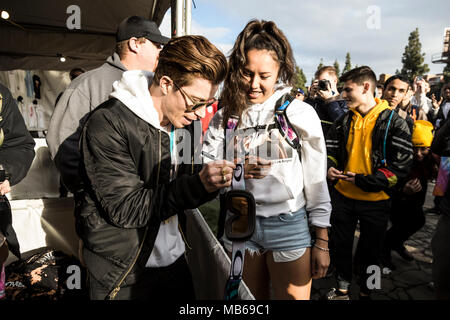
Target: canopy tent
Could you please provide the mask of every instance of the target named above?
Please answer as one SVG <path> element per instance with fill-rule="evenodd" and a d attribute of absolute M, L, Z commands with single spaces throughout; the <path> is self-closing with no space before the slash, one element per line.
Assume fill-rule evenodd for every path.
<path fill-rule="evenodd" d="M 171 0 L 139 0 L 129 1 L 111 0 L 107 1 L 89 0 L 14 0 L 0 0 L 0 11 L 6 11 L 9 15 L 8 19 L 0 19 L 0 70 L 12 70 L 16 69 L 31 70 L 69 70 L 76 67 L 91 69 L 101 65 L 112 52 L 115 42 L 115 35 L 118 24 L 126 17 L 136 15 L 147 17 L 160 25 L 165 14 L 171 5 Z M 63 64 L 59 57 L 63 57 L 67 60 Z"/>

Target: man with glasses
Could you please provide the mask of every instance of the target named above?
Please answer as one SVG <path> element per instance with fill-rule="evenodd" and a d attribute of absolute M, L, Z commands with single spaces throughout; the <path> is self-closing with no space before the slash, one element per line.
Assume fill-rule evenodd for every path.
<path fill-rule="evenodd" d="M 100 67 L 85 73 L 74 79 L 65 91 L 56 106 L 50 122 L 47 138 L 47 142 L 53 159 L 60 172 L 63 183 L 75 196 L 83 189 L 82 183 L 79 177 L 78 166 L 80 157 L 78 149 L 78 143 L 82 126 L 86 119 L 87 114 L 103 102 L 107 100 L 113 88 L 113 82 L 121 79 L 123 72 L 129 70 L 141 70 L 154 71 L 158 61 L 158 56 L 163 44 L 167 43 L 169 38 L 162 36 L 155 23 L 145 18 L 134 16 L 125 19 L 119 24 L 116 35 L 116 45 L 114 54 Z"/>
<path fill-rule="evenodd" d="M 83 257 L 89 271 L 90 299 L 186 300 L 195 298 L 191 275 L 185 259 L 185 209 L 195 208 L 217 196 L 218 189 L 231 186 L 234 163 L 222 160 L 214 161 L 204 165 L 195 159 L 193 146 L 200 146 L 201 129 L 194 131 L 194 127 L 204 115 L 206 106 L 212 103 L 219 84 L 225 78 L 227 67 L 226 57 L 203 36 L 185 36 L 169 40 L 160 53 L 158 65 L 154 73 L 138 70 L 124 72 L 122 79 L 114 83 L 114 89 L 109 99 L 92 112 L 83 129 L 80 144 L 82 159 L 80 170 L 85 187 L 75 209 L 77 232 L 84 243 Z"/>

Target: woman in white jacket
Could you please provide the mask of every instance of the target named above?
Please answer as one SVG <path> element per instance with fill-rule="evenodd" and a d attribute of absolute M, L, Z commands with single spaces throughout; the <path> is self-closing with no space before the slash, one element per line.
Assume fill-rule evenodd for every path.
<path fill-rule="evenodd" d="M 331 210 L 330 200 L 326 182 L 326 148 L 319 118 L 311 106 L 294 98 L 287 110 L 287 117 L 301 138 L 301 153 L 294 149 L 282 138 L 278 129 L 274 125 L 274 109 L 277 101 L 292 89 L 286 85 L 292 84 L 295 64 L 290 44 L 282 32 L 273 22 L 251 20 L 238 36 L 229 59 L 229 72 L 225 81 L 221 101 L 223 108 L 216 113 L 205 136 L 203 150 L 219 159 L 234 157 L 239 158 L 239 152 L 246 156 L 245 175 L 245 187 L 256 199 L 256 229 L 251 239 L 246 242 L 246 253 L 243 277 L 256 299 L 271 299 L 270 287 L 275 299 L 309 299 L 312 279 L 324 277 L 329 264 L 328 237 L 329 218 Z M 226 132 L 227 124 L 233 116 L 238 119 L 233 140 Z M 231 252 L 231 243 L 224 235 L 222 239 L 227 250 Z M 309 224 L 315 229 L 316 238 L 311 242 Z M 239 135 L 241 128 L 245 133 Z M 230 148 L 238 153 L 229 152 Z"/>

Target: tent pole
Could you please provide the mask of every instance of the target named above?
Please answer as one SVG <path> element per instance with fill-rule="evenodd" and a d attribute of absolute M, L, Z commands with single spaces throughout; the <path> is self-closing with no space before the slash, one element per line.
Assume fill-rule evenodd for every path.
<path fill-rule="evenodd" d="M 185 6 L 185 34 L 187 35 L 191 34 L 191 25 L 192 13 L 191 15 L 192 9 L 192 0 L 184 0 L 186 1 Z"/>

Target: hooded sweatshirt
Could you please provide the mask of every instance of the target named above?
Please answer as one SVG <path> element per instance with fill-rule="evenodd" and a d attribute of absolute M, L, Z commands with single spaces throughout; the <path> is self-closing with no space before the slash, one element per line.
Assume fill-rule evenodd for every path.
<path fill-rule="evenodd" d="M 243 113 L 235 133 L 242 129 L 253 128 L 243 134 L 236 134 L 236 149 L 244 148 L 247 153 L 260 155 L 265 152 L 271 162 L 271 166 L 265 177 L 261 179 L 245 179 L 246 190 L 252 193 L 256 202 L 256 215 L 264 217 L 276 216 L 283 213 L 292 213 L 305 206 L 308 213 L 311 224 L 320 227 L 330 227 L 329 218 L 331 211 L 330 199 L 326 179 L 326 148 L 320 121 L 314 109 L 309 105 L 295 98 L 287 108 L 287 115 L 289 120 L 301 137 L 301 162 L 298 153 L 287 144 L 284 139 L 279 137 L 279 130 L 275 128 L 269 132 L 268 126 L 274 123 L 274 110 L 277 100 L 283 95 L 290 92 L 291 88 L 287 87 L 280 87 L 263 103 L 250 105 Z M 228 145 L 229 139 L 225 137 L 225 131 L 222 124 L 223 114 L 223 108 L 216 113 L 210 124 L 204 140 L 203 151 L 212 155 L 217 159 L 224 159 L 224 143 Z M 228 150 L 225 157 L 228 159 Z"/>
<path fill-rule="evenodd" d="M 372 169 L 372 159 L 371 155 L 372 145 L 372 135 L 376 121 L 380 113 L 389 107 L 387 101 L 375 98 L 376 104 L 364 117 L 352 107 L 350 110 L 353 114 L 349 135 L 346 147 L 349 157 L 344 170 L 359 174 L 368 175 L 373 174 Z M 362 190 L 354 184 L 343 180 L 339 180 L 335 187 L 340 193 L 349 198 L 357 200 L 376 201 L 389 199 L 389 197 L 384 191 L 376 192 L 366 192 Z"/>
<path fill-rule="evenodd" d="M 73 80 L 62 95 L 57 104 L 51 118 L 46 139 L 52 158 L 61 174 L 62 179 L 66 187 L 72 192 L 76 192 L 82 189 L 82 184 L 79 174 L 79 169 L 80 155 L 78 146 L 82 128 L 88 114 L 98 106 L 107 100 L 112 90 L 112 86 L 113 82 L 121 79 L 123 73 L 126 69 L 121 62 L 117 53 L 115 53 L 100 67 L 82 74 Z"/>
<path fill-rule="evenodd" d="M 159 120 L 159 116 L 154 106 L 149 90 L 154 74 L 148 71 L 134 70 L 124 72 L 121 80 L 114 82 L 113 87 L 114 89 L 110 96 L 119 100 L 137 116 L 151 125 L 169 134 L 170 138 L 174 138 L 172 125 L 165 127 L 161 127 Z M 176 261 L 185 251 L 185 245 L 181 235 L 178 229 L 178 216 L 176 215 L 161 223 L 153 249 L 145 267 L 162 267 L 170 265 Z M 174 164 L 174 154 L 176 154 L 176 143 L 170 143 L 174 147 L 171 153 L 172 164 Z"/>

